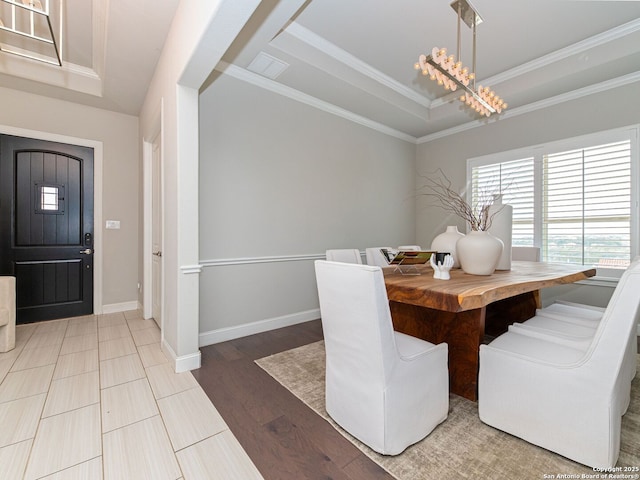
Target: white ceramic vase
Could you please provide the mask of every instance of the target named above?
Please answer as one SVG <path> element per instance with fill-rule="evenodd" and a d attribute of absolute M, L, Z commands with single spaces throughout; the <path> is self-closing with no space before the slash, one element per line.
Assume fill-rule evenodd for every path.
<path fill-rule="evenodd" d="M 492 219 L 491 225 L 489 231 L 492 235 L 500 239 L 503 243 L 503 251 L 496 266 L 496 270 L 510 270 L 512 257 L 512 226 L 513 208 L 511 205 L 503 204 L 501 195 L 495 195 L 494 202 L 489 208 L 489 215 Z"/>
<path fill-rule="evenodd" d="M 456 251 L 456 243 L 465 235 L 459 232 L 457 226 L 447 226 L 446 231 L 436 236 L 431 243 L 431 250 L 434 250 L 438 252 L 447 252 L 451 254 L 454 261 L 453 268 L 460 268 L 460 263 Z"/>
<path fill-rule="evenodd" d="M 456 245 L 456 251 L 462 270 L 466 273 L 476 275 L 491 275 L 495 270 L 503 249 L 503 242 L 488 232 L 484 231 L 471 231 L 465 236 L 459 239 Z"/>

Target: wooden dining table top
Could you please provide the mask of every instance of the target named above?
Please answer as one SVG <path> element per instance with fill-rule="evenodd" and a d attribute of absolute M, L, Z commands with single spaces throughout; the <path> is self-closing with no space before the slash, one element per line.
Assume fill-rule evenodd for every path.
<path fill-rule="evenodd" d="M 433 269 L 428 265 L 415 266 L 420 275 L 403 275 L 393 266 L 383 268 L 384 277 L 389 300 L 414 305 L 451 312 L 457 312 L 481 308 L 493 302 L 548 287 L 573 283 L 596 275 L 596 269 L 583 266 L 540 262 L 513 261 L 511 270 L 496 270 L 493 274 L 485 276 L 467 274 L 459 268 L 450 270 L 451 280 L 433 279 Z"/>

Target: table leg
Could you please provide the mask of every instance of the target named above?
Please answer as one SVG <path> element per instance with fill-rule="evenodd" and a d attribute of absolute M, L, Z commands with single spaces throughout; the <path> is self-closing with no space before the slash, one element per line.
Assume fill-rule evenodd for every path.
<path fill-rule="evenodd" d="M 479 347 L 484 335 L 485 319 L 485 307 L 456 313 L 436 310 L 402 303 L 390 302 L 391 310 L 394 326 L 397 331 L 423 339 L 435 344 L 447 342 L 449 352 L 449 371 L 450 391 L 473 401 L 477 400 L 478 357 Z"/>
<path fill-rule="evenodd" d="M 539 292 L 537 291 L 525 293 L 491 303 L 486 308 L 486 326 L 485 333 L 493 337 L 495 337 L 507 331 L 509 325 L 518 322 L 523 322 L 531 318 L 535 315 L 536 308 L 540 307 Z"/>
<path fill-rule="evenodd" d="M 494 302 L 485 307 L 458 312 L 450 312 L 391 301 L 390 306 L 395 330 L 437 344 L 444 342 L 448 343 L 450 388 L 451 392 L 472 400 L 477 400 L 477 383 L 479 368 L 479 347 L 486 333 L 493 336 L 497 336 L 507 330 L 508 325 L 526 320 L 535 315 L 535 310 L 539 305 L 539 295 L 537 291 L 522 294 L 506 299 Z"/>

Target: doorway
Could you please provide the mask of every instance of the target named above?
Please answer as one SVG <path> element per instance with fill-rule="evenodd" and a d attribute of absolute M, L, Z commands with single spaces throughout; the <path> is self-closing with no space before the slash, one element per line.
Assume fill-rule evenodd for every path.
<path fill-rule="evenodd" d="M 162 330 L 162 310 L 163 288 L 162 235 L 162 197 L 161 155 L 160 138 L 158 135 L 151 144 L 151 160 L 152 200 L 151 204 L 152 214 L 151 238 L 152 246 L 152 290 L 151 294 L 152 298 L 152 316 L 159 328 Z"/>
<path fill-rule="evenodd" d="M 16 275 L 17 324 L 89 314 L 93 313 L 94 273 L 94 148 L 0 134 L 0 275 Z"/>

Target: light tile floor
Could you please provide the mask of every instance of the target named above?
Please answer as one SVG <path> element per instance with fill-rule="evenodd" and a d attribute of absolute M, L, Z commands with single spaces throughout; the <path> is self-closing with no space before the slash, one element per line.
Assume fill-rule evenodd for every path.
<path fill-rule="evenodd" d="M 110 480 L 114 479 L 193 480 L 263 479 L 190 372 L 176 374 L 160 348 L 160 331 L 153 320 L 144 320 L 137 311 L 127 312 L 65 319 L 18 326 L 16 330 L 16 349 L 0 355 L 0 476 L 4 479 Z"/>

